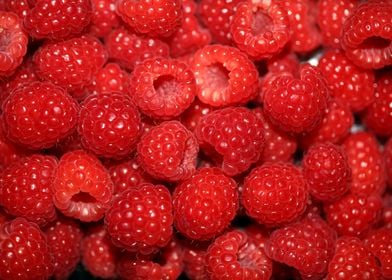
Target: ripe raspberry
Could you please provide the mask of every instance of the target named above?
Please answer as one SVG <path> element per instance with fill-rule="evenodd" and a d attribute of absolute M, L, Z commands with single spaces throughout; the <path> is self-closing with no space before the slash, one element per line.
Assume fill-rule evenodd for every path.
<path fill-rule="evenodd" d="M 4 101 L 3 108 L 3 119 L 4 130 L 7 137 L 14 142 L 18 143 L 32 149 L 39 149 L 48 148 L 54 145 L 62 139 L 71 134 L 74 130 L 77 122 L 78 106 L 75 100 L 63 89 L 48 82 L 35 82 L 25 85 L 14 90 L 8 98 Z"/>
<path fill-rule="evenodd" d="M 0 10 L 4 10 L 15 13 L 16 14 L 22 19 L 26 16 L 28 12 L 32 7 L 34 3 L 33 2 L 35 1 L 27 0 L 10 0 L 6 1 L 0 1 Z"/>
<path fill-rule="evenodd" d="M 189 239 L 200 240 L 206 240 L 211 239 L 220 234 L 228 227 L 235 216 L 238 208 L 238 198 L 237 185 L 235 181 L 229 177 L 225 176 L 222 171 L 216 168 L 202 168 L 193 176 L 176 187 L 173 196 L 174 220 L 174 224 L 177 230 Z"/>
<path fill-rule="evenodd" d="M 80 260 L 80 248 L 82 237 L 82 232 L 79 225 L 71 219 L 66 219 L 62 218 L 46 227 L 44 231 L 47 237 L 47 243 L 53 256 L 54 272 L 54 277 L 57 279 L 68 279 L 71 273 L 75 270 L 76 266 Z"/>
<path fill-rule="evenodd" d="M 116 28 L 120 25 L 120 20 L 116 13 L 116 1 L 112 0 L 91 0 L 92 9 L 92 13 L 91 24 L 89 28 L 89 33 L 96 37 L 103 38 L 110 34 L 111 31 Z"/>
<path fill-rule="evenodd" d="M 385 164 L 385 171 L 387 178 L 389 186 L 392 186 L 392 138 L 390 138 L 384 147 L 383 157 Z"/>
<path fill-rule="evenodd" d="M 375 195 L 371 196 L 360 194 L 353 194 L 349 193 L 337 201 L 329 204 L 325 204 L 324 207 L 328 223 L 336 230 L 339 235 L 355 236 L 359 237 L 364 236 L 377 221 L 380 217 L 382 209 L 382 202 L 380 197 Z"/>
<path fill-rule="evenodd" d="M 161 58 L 155 58 L 153 59 L 148 59 L 137 65 L 131 74 L 129 92 L 132 98 L 142 113 L 152 118 L 170 119 L 179 115 L 188 108 L 194 99 L 196 88 L 194 75 L 187 65 L 176 60 Z"/>
<path fill-rule="evenodd" d="M 380 269 L 375 258 L 369 250 L 364 245 L 362 241 L 354 237 L 342 237 L 337 240 L 335 253 L 328 267 L 328 271 L 327 280 L 338 280 L 361 279 L 381 279 Z"/>
<path fill-rule="evenodd" d="M 382 218 L 381 222 L 381 226 L 384 226 L 388 228 L 392 228 L 392 193 L 387 193 L 382 197 L 383 207 Z"/>
<path fill-rule="evenodd" d="M 0 173 L 5 168 L 9 166 L 27 154 L 28 154 L 28 152 L 22 148 L 12 143 L 6 138 L 4 134 L 3 129 L 0 124 L 0 155 L 1 153 L 0 162 Z"/>
<path fill-rule="evenodd" d="M 124 21 L 126 23 L 137 32 L 140 33 L 145 34 L 151 37 L 161 36 L 166 37 L 171 35 L 178 29 L 182 22 L 183 18 L 181 0 L 166 0 L 156 1 L 144 0 L 136 2 L 132 0 L 122 0 L 117 3 L 117 9 L 118 13 Z"/>
<path fill-rule="evenodd" d="M 64 215 L 78 219 L 84 222 L 96 221 L 102 218 L 110 205 L 112 198 L 113 184 L 110 179 L 110 175 L 102 165 L 98 159 L 82 150 L 76 150 L 63 155 L 60 160 L 54 177 L 53 186 L 53 198 L 55 205 Z"/>
<path fill-rule="evenodd" d="M 1 50 L 0 61 L 0 77 L 7 76 L 11 75 L 16 68 L 21 64 L 24 57 L 27 51 L 28 37 L 22 29 L 19 17 L 15 13 L 11 12 L 0 11 L 0 46 Z"/>
<path fill-rule="evenodd" d="M 226 175 L 233 176 L 242 173 L 249 169 L 251 165 L 259 160 L 262 151 L 264 147 L 264 143 L 263 122 L 250 110 L 243 107 L 231 107 L 214 111 L 201 118 L 195 129 L 195 134 L 199 142 L 201 150 L 207 155 L 211 157 L 223 171 Z"/>
<path fill-rule="evenodd" d="M 108 210 L 105 217 L 105 225 L 113 243 L 117 246 L 125 249 L 131 252 L 135 252 L 147 255 L 156 252 L 158 249 L 166 246 L 172 237 L 173 231 L 172 225 L 173 223 L 173 211 L 171 195 L 167 189 L 162 185 L 154 185 L 146 183 L 142 184 L 135 188 L 129 189 L 120 194 L 113 202 L 111 207 Z"/>
<path fill-rule="evenodd" d="M 27 12 L 24 18 L 24 26 L 32 38 L 39 39 L 43 39 L 60 40 L 73 37 L 79 35 L 90 23 L 92 11 L 91 8 L 91 4 L 89 0 L 40 0 L 35 3 L 34 7 Z"/>
<path fill-rule="evenodd" d="M 345 55 L 341 50 L 327 50 L 320 59 L 318 67 L 325 79 L 327 85 L 331 92 L 331 95 L 343 101 L 341 102 L 348 104 L 353 112 L 361 111 L 372 103 L 374 99 L 374 73 L 369 70 L 363 70 L 353 64 Z"/>
<path fill-rule="evenodd" d="M 200 119 L 208 114 L 214 110 L 216 108 L 214 108 L 207 104 L 202 103 L 198 98 L 195 98 L 194 102 L 189 106 L 187 110 L 183 112 L 180 116 L 180 120 L 183 125 L 189 130 L 193 132 L 200 121 Z"/>
<path fill-rule="evenodd" d="M 208 45 L 196 52 L 193 58 L 192 69 L 196 78 L 197 90 L 197 95 L 202 102 L 217 107 L 229 106 L 241 104 L 245 104 L 256 96 L 258 88 L 258 72 L 254 65 L 245 54 L 234 48 L 221 45 Z"/>
<path fill-rule="evenodd" d="M 248 56 L 256 60 L 265 59 L 269 58 L 282 51 L 284 47 L 290 38 L 289 19 L 286 9 L 280 1 L 243 1 L 237 5 L 237 10 L 231 23 L 231 32 L 233 40 L 238 48 L 248 54 Z"/>
<path fill-rule="evenodd" d="M 196 167 L 196 160 L 199 148 L 196 137 L 189 131 L 178 121 L 166 121 L 152 128 L 142 136 L 137 146 L 137 159 L 143 169 L 149 174 L 155 178 L 170 181 L 177 181 L 189 179 L 195 171 Z"/>
<path fill-rule="evenodd" d="M 282 72 L 286 72 L 290 73 L 294 75 L 299 72 L 300 68 L 300 62 L 298 58 L 295 53 L 287 51 L 283 51 L 283 52 L 277 55 L 266 61 L 267 65 L 268 72 L 267 75 L 270 73 L 277 74 L 281 74 Z"/>
<path fill-rule="evenodd" d="M 2 225 L 0 229 L 0 245 L 2 249 L 0 251 L 0 279 L 24 280 L 35 279 L 49 279 L 53 272 L 54 267 L 52 258 L 49 247 L 47 244 L 46 237 L 35 223 L 29 222 L 22 218 L 17 218 Z"/>
<path fill-rule="evenodd" d="M 245 232 L 237 230 L 233 230 L 215 239 L 215 240 L 208 248 L 206 259 L 207 266 L 212 280 L 225 279 L 240 279 L 259 280 L 270 279 L 272 272 L 272 262 L 266 255 L 263 249 L 257 246 L 254 242 Z"/>
<path fill-rule="evenodd" d="M 299 77 L 297 78 L 288 74 L 282 74 L 278 76 L 271 82 L 270 86 L 264 94 L 264 110 L 265 116 L 269 118 L 273 124 L 277 125 L 281 129 L 289 132 L 298 133 L 311 131 L 320 123 L 327 107 L 328 95 L 329 94 L 324 81 L 319 71 L 308 64 L 304 64 L 301 68 L 299 73 Z"/>
<path fill-rule="evenodd" d="M 189 242 L 185 243 L 184 241 L 183 247 L 184 253 L 183 251 L 184 257 L 184 270 L 185 274 L 189 279 L 198 280 L 210 280 L 209 274 L 207 270 L 206 257 L 208 247 L 206 243 L 196 244 L 198 243 Z"/>
<path fill-rule="evenodd" d="M 55 207 L 52 201 L 52 182 L 57 163 L 55 157 L 40 155 L 31 155 L 33 156 L 24 157 L 7 167 L 2 173 L 0 179 L 0 203 L 5 209 L 9 213 L 15 216 L 23 217 L 33 222 L 43 225 L 55 219 L 56 217 Z"/>
<path fill-rule="evenodd" d="M 93 93 L 105 93 L 118 92 L 123 94 L 127 94 L 128 89 L 129 85 L 129 75 L 126 71 L 122 70 L 118 64 L 114 63 L 108 63 L 101 69 L 96 73 L 92 80 L 90 88 Z"/>
<path fill-rule="evenodd" d="M 290 163 L 267 163 L 259 167 L 254 168 L 245 179 L 242 194 L 242 204 L 248 216 L 253 218 L 258 222 L 270 226 L 274 226 L 293 221 L 299 217 L 305 210 L 308 198 L 308 188 L 306 183 L 300 170 Z"/>
<path fill-rule="evenodd" d="M 346 155 L 340 147 L 329 143 L 317 144 L 310 147 L 303 160 L 303 170 L 305 179 L 309 187 L 310 194 L 317 199 L 323 201 L 332 201 L 341 197 L 344 193 L 348 191 L 351 178 L 351 170 Z"/>
<path fill-rule="evenodd" d="M 78 123 L 78 131 L 80 135 L 83 146 L 88 150 L 92 151 L 98 156 L 109 158 L 122 158 L 130 154 L 138 142 L 141 131 L 141 122 L 139 114 L 136 107 L 127 95 L 116 93 L 102 93 L 88 96 L 81 105 Z"/>

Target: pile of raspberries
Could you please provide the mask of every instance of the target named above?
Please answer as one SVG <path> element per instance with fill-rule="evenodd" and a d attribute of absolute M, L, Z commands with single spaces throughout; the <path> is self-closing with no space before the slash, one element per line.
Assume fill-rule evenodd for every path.
<path fill-rule="evenodd" d="M 290 280 L 392 280 L 392 0 L 0 0 L 0 280 L 89 279 L 172 280 Z"/>

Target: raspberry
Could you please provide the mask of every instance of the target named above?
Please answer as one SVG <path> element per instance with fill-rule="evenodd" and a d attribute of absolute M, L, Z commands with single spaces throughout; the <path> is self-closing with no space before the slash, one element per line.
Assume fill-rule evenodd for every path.
<path fill-rule="evenodd" d="M 107 93 L 116 92 L 124 94 L 127 94 L 128 89 L 129 85 L 129 75 L 126 71 L 122 70 L 118 64 L 114 63 L 107 63 L 103 68 L 99 70 L 93 78 L 92 83 L 90 87 L 93 93 Z"/>
<path fill-rule="evenodd" d="M 264 250 L 256 245 L 250 237 L 244 232 L 237 230 L 233 230 L 215 239 L 213 243 L 209 247 L 207 253 L 206 260 L 209 272 L 212 280 L 223 279 L 242 279 L 259 280 L 270 279 L 272 272 L 272 262 L 265 254 Z"/>
<path fill-rule="evenodd" d="M 69 96 L 65 90 L 48 82 L 33 82 L 22 86 L 14 90 L 8 98 L 4 101 L 3 110 L 4 132 L 9 139 L 26 147 L 32 149 L 41 149 L 51 147 L 74 131 L 77 122 L 78 106 L 76 102 Z"/>
<path fill-rule="evenodd" d="M 189 131 L 178 121 L 166 121 L 152 128 L 142 136 L 137 146 L 137 159 L 143 169 L 149 174 L 155 178 L 170 181 L 177 181 L 189 179 L 195 171 L 196 167 L 196 160 L 199 148 L 196 137 Z"/>
<path fill-rule="evenodd" d="M 193 74 L 186 64 L 175 60 L 163 58 L 156 58 L 152 59 L 148 59 L 137 65 L 131 75 L 129 93 L 142 113 L 152 118 L 170 119 L 179 115 L 188 108 L 194 99 L 196 86 L 195 85 L 195 79 Z"/>
<path fill-rule="evenodd" d="M 209 274 L 206 267 L 206 257 L 208 245 L 204 243 L 200 244 L 194 244 L 189 242 L 183 245 L 184 255 L 184 270 L 185 274 L 189 279 L 200 280 L 210 280 Z"/>
<path fill-rule="evenodd" d="M 47 245 L 46 238 L 44 234 L 35 223 L 29 222 L 22 218 L 17 218 L 2 225 L 0 229 L 0 245 L 2 249 L 0 252 L 0 279 L 26 280 L 33 279 L 48 279 L 51 277 L 54 268 L 49 246 Z"/>
<path fill-rule="evenodd" d="M 346 156 L 341 148 L 335 145 L 327 143 L 325 144 L 317 144 L 310 147 L 303 160 L 303 173 L 309 187 L 310 194 L 317 199 L 323 201 L 331 201 L 340 198 L 349 188 L 349 184 L 351 180 L 351 170 Z"/>
<path fill-rule="evenodd" d="M 252 58 L 256 60 L 265 59 L 269 58 L 283 50 L 283 48 L 290 39 L 289 18 L 287 15 L 286 8 L 278 1 L 243 1 L 237 5 L 237 10 L 231 22 L 231 32 L 233 40 L 238 48 L 246 53 Z"/>
<path fill-rule="evenodd" d="M 245 54 L 234 48 L 221 45 L 208 45 L 194 53 L 192 68 L 196 79 L 197 89 L 197 95 L 201 102 L 217 107 L 230 106 L 234 105 L 245 104 L 256 96 L 258 88 L 258 72 L 254 65 Z"/>
<path fill-rule="evenodd" d="M 108 210 L 105 217 L 105 225 L 113 243 L 117 246 L 125 249 L 131 252 L 137 252 L 146 255 L 153 253 L 167 245 L 172 237 L 173 231 L 172 225 L 173 221 L 172 206 L 172 200 L 169 191 L 162 185 L 154 185 L 146 183 L 142 184 L 135 188 L 129 189 L 120 194 L 112 203 L 112 205 Z"/>
<path fill-rule="evenodd" d="M 388 193 L 382 198 L 383 202 L 383 208 L 381 224 L 382 225 L 388 228 L 392 228 L 392 194 Z"/>
<path fill-rule="evenodd" d="M 354 112 L 361 111 L 372 103 L 374 99 L 374 90 L 373 86 L 374 82 L 374 73 L 369 70 L 363 70 L 353 64 L 345 55 L 341 50 L 327 50 L 320 59 L 318 67 L 325 79 L 328 87 L 331 91 L 331 95 L 342 100 L 343 103 L 347 103 Z"/>
<path fill-rule="evenodd" d="M 2 170 L 18 160 L 24 156 L 29 153 L 27 151 L 12 143 L 5 137 L 3 130 L 3 129 L 0 125 L 0 155 L 1 153 L 0 162 L 0 175 Z"/>
<path fill-rule="evenodd" d="M 110 205 L 112 198 L 113 184 L 110 179 L 110 175 L 102 165 L 98 159 L 82 150 L 76 150 L 63 155 L 60 160 L 54 177 L 53 188 L 54 201 L 55 205 L 64 215 L 78 219 L 85 222 L 96 221 L 102 218 Z"/>
<path fill-rule="evenodd" d="M 266 61 L 268 70 L 267 76 L 269 73 L 276 74 L 280 74 L 283 72 L 287 72 L 292 74 L 295 75 L 295 73 L 299 72 L 300 68 L 300 63 L 298 58 L 295 53 L 287 51 L 285 51 L 281 53 Z"/>
<path fill-rule="evenodd" d="M 389 1 L 372 1 L 365 2 L 357 7 L 346 20 L 343 26 L 341 45 L 349 59 L 359 67 L 369 69 L 378 69 L 392 64 L 392 58 L 390 54 L 392 50 L 392 30 L 390 27 L 392 23 L 392 19 L 390 15 L 392 12 L 392 3 Z"/>
<path fill-rule="evenodd" d="M 0 5 L 1 7 L 3 3 L 4 7 L 4 9 L 3 9 L 0 7 L 0 10 L 5 10 L 16 14 L 22 19 L 26 16 L 28 12 L 31 8 L 33 3 L 33 1 L 25 0 L 11 0 L 7 1 L 1 1 Z"/>
<path fill-rule="evenodd" d="M 171 35 L 180 26 L 183 19 L 182 8 L 182 1 L 178 0 L 166 0 L 156 1 L 144 0 L 136 2 L 132 0 L 122 0 L 117 3 L 117 9 L 118 13 L 124 21 L 126 23 L 138 33 L 146 34 L 152 37 L 161 36 L 166 37 Z"/>
<path fill-rule="evenodd" d="M 290 163 L 267 163 L 259 167 L 255 167 L 245 179 L 241 198 L 242 204 L 248 216 L 253 218 L 258 222 L 270 226 L 274 226 L 294 221 L 305 211 L 308 197 L 308 188 L 306 183 L 300 170 Z"/>
<path fill-rule="evenodd" d="M 214 110 L 214 108 L 207 104 L 202 103 L 198 98 L 196 98 L 193 103 L 189 106 L 187 110 L 183 112 L 180 116 L 180 120 L 183 125 L 189 130 L 193 132 L 202 117 L 208 114 Z"/>
<path fill-rule="evenodd" d="M 88 96 L 81 105 L 78 123 L 78 131 L 81 137 L 81 140 L 84 147 L 99 156 L 110 158 L 122 158 L 130 154 L 135 147 L 141 132 L 141 122 L 139 114 L 136 107 L 127 95 L 114 93 L 106 93 L 102 94 L 97 94 Z"/>
<path fill-rule="evenodd" d="M 380 269 L 375 258 L 359 239 L 354 237 L 342 237 L 337 240 L 335 253 L 328 267 L 328 271 L 327 280 L 369 279 L 381 279 Z"/>
<path fill-rule="evenodd" d="M 120 20 L 116 13 L 116 1 L 112 0 L 91 0 L 92 9 L 92 13 L 91 24 L 89 28 L 89 33 L 97 37 L 103 38 L 110 34 L 111 31 L 116 28 L 120 25 Z"/>
<path fill-rule="evenodd" d="M 389 186 L 392 186 L 392 138 L 390 138 L 387 142 L 384 147 L 383 157 L 385 164 L 385 171 L 387 178 Z"/>
<path fill-rule="evenodd" d="M 91 4 L 89 0 L 67 0 L 63 1 L 57 0 L 41 0 L 36 2 L 34 7 L 27 12 L 24 18 L 24 28 L 28 31 L 30 36 L 36 39 L 42 39 L 47 38 L 53 40 L 61 40 L 79 35 L 89 24 L 91 19 Z"/>
<path fill-rule="evenodd" d="M 173 196 L 174 222 L 176 229 L 188 238 L 196 240 L 206 240 L 211 239 L 223 232 L 234 218 L 238 208 L 238 198 L 237 185 L 235 181 L 229 177 L 225 176 L 222 171 L 216 168 L 202 168 L 193 176 L 176 187 Z"/>
<path fill-rule="evenodd" d="M 57 163 L 55 157 L 40 155 L 36 154 L 28 157 L 24 157 L 7 167 L 2 173 L 0 181 L 0 204 L 5 208 L 7 212 L 13 215 L 26 218 L 30 221 L 43 225 L 55 219 L 56 217 L 55 207 L 52 201 L 52 181 Z"/>
<path fill-rule="evenodd" d="M 224 173 L 230 176 L 237 175 L 244 172 L 250 168 L 251 164 L 258 161 L 264 146 L 264 141 L 263 124 L 259 118 L 249 109 L 242 107 L 233 108 L 233 107 L 226 108 L 214 111 L 201 118 L 195 129 L 195 134 L 199 142 L 201 150 L 212 158 L 220 166 Z"/>

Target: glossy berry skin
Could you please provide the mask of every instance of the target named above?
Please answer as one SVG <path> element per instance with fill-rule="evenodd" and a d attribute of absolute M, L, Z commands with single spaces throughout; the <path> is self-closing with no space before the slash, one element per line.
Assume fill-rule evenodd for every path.
<path fill-rule="evenodd" d="M 172 237 L 173 231 L 173 212 L 172 199 L 168 190 L 162 185 L 154 185 L 146 183 L 142 184 L 135 188 L 129 189 L 120 194 L 113 202 L 111 207 L 108 210 L 105 216 L 105 221 L 106 229 L 109 234 L 112 241 L 115 245 L 131 252 L 135 252 L 147 255 L 156 252 L 158 249 L 166 246 Z"/>
<path fill-rule="evenodd" d="M 0 244 L 1 248 L 0 255 L 0 279 L 26 280 L 33 279 L 49 279 L 53 272 L 54 267 L 51 253 L 44 234 L 35 223 L 29 222 L 23 218 L 17 218 L 2 225 L 0 229 Z"/>
<path fill-rule="evenodd" d="M 113 29 L 117 28 L 120 24 L 120 19 L 116 12 L 116 4 L 115 6 L 116 1 L 112 0 L 91 0 L 92 12 L 91 24 L 89 28 L 89 33 L 97 37 L 102 38 L 106 37 Z"/>
<path fill-rule="evenodd" d="M 42 226 L 56 219 L 56 213 L 54 205 L 52 201 L 52 182 L 57 163 L 56 158 L 49 156 L 35 154 L 35 155 L 24 157 L 7 167 L 2 173 L 0 179 L 0 203 L 9 214 L 20 217 L 23 217 Z"/>
<path fill-rule="evenodd" d="M 116 63 L 107 63 L 104 67 L 99 70 L 93 78 L 92 82 L 90 87 L 93 93 L 111 93 L 116 92 L 126 94 L 128 90 L 129 84 L 129 74 L 124 70 Z"/>
<path fill-rule="evenodd" d="M 69 0 L 63 1 L 57 0 L 53 1 L 49 0 L 40 0 L 35 3 L 34 7 L 29 10 L 24 18 L 24 28 L 28 31 L 30 36 L 36 39 L 42 39 L 59 40 L 73 37 L 79 35 L 87 27 L 90 22 L 92 13 L 91 6 L 91 2 L 88 0 Z"/>
<path fill-rule="evenodd" d="M 88 96 L 81 105 L 78 123 L 78 133 L 80 134 L 83 147 L 99 156 L 107 158 L 122 158 L 130 154 L 135 147 L 141 133 L 141 122 L 139 113 L 129 96 L 119 93 L 102 93 Z"/>
<path fill-rule="evenodd" d="M 348 191 L 351 180 L 351 170 L 346 156 L 340 147 L 329 143 L 317 144 L 310 147 L 303 159 L 303 173 L 309 187 L 310 194 L 317 199 L 323 201 L 332 201 L 338 199 Z"/>
<path fill-rule="evenodd" d="M 189 108 L 180 115 L 180 120 L 183 125 L 188 129 L 193 132 L 200 121 L 200 119 L 214 110 L 215 108 L 207 104 L 203 103 L 197 98 L 196 98 Z"/>
<path fill-rule="evenodd" d="M 82 150 L 78 150 L 65 153 L 60 160 L 54 177 L 53 186 L 53 198 L 55 205 L 64 215 L 78 219 L 84 222 L 96 221 L 102 218 L 109 207 L 112 199 L 113 184 L 107 171 L 96 157 Z"/>
<path fill-rule="evenodd" d="M 8 98 L 4 101 L 3 108 L 3 122 L 5 134 L 12 141 L 31 149 L 42 149 L 51 147 L 74 131 L 76 126 L 79 107 L 75 100 L 63 89 L 48 82 L 34 82 L 25 85 L 14 90 Z"/>
<path fill-rule="evenodd" d="M 142 113 L 152 118 L 159 119 L 169 119 L 178 116 L 190 106 L 194 99 L 196 89 L 195 78 L 192 72 L 185 63 L 170 59 L 161 58 L 148 59 L 137 65 L 131 74 L 130 81 L 129 94 Z"/>
<path fill-rule="evenodd" d="M 259 223 L 269 226 L 275 226 L 291 222 L 298 218 L 305 210 L 308 197 L 308 186 L 300 170 L 291 163 L 281 163 L 265 163 L 264 165 L 254 168 L 245 179 L 241 199 L 242 204 L 248 216 L 254 219 Z"/>
<path fill-rule="evenodd" d="M 178 181 L 187 179 L 192 176 L 196 169 L 196 160 L 199 148 L 197 140 L 193 133 L 189 131 L 178 121 L 166 121 L 152 128 L 147 132 L 143 134 L 137 146 L 137 159 L 143 169 L 149 174 L 155 178 L 170 181 Z"/>
<path fill-rule="evenodd" d="M 195 134 L 199 142 L 201 150 L 207 155 L 211 157 L 223 171 L 226 175 L 233 176 L 242 173 L 249 169 L 251 165 L 259 160 L 262 151 L 264 147 L 264 143 L 263 122 L 250 110 L 243 107 L 230 107 L 214 111 L 201 118 L 195 129 Z"/>
<path fill-rule="evenodd" d="M 211 239 L 223 232 L 234 218 L 237 212 L 238 206 L 238 194 L 237 185 L 235 181 L 229 177 L 225 176 L 223 172 L 216 168 L 201 168 L 193 176 L 176 187 L 173 196 L 174 224 L 177 230 L 189 239 L 198 240 L 206 240 Z"/>
<path fill-rule="evenodd" d="M 27 154 L 28 154 L 28 151 L 9 141 L 5 136 L 3 130 L 3 129 L 0 125 L 0 153 L 3 157 L 0 157 L 0 172 L 11 164 Z"/>

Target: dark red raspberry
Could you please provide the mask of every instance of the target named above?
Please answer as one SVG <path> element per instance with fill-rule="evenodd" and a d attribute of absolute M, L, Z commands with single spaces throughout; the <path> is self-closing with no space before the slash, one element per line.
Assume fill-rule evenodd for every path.
<path fill-rule="evenodd" d="M 9 166 L 27 154 L 28 154 L 28 151 L 10 142 L 5 136 L 3 130 L 3 129 L 0 125 L 0 155 L 1 153 L 0 162 L 0 173 L 5 168 Z"/>
<path fill-rule="evenodd" d="M 3 110 L 4 131 L 7 138 L 28 148 L 35 149 L 41 149 L 51 147 L 74 131 L 77 122 L 78 106 L 75 100 L 63 89 L 48 82 L 34 82 L 23 86 L 14 90 L 8 98 L 4 101 Z"/>
<path fill-rule="evenodd" d="M 182 22 L 183 18 L 181 0 L 163 0 L 157 1 L 143 0 L 139 1 L 127 0 L 122 0 L 117 3 L 117 9 L 118 13 L 127 24 L 137 32 L 153 37 L 160 36 L 169 36 L 178 29 Z"/>
<path fill-rule="evenodd" d="M 114 63 L 107 63 L 103 68 L 99 70 L 93 78 L 90 88 L 93 93 L 106 93 L 117 92 L 125 94 L 128 92 L 129 82 L 129 75 L 126 71 L 122 70 L 118 64 Z"/>
<path fill-rule="evenodd" d="M 137 66 L 131 74 L 129 91 L 130 95 L 142 113 L 152 118 L 170 119 L 179 115 L 188 108 L 194 99 L 196 88 L 194 75 L 187 65 L 179 61 L 165 58 L 155 58 L 145 60 Z"/>
<path fill-rule="evenodd" d="M 229 106 L 241 104 L 245 104 L 256 96 L 258 88 L 258 73 L 255 66 L 244 53 L 235 48 L 221 45 L 208 45 L 196 52 L 193 58 L 192 68 L 196 79 L 197 88 L 197 95 L 202 102 L 217 107 Z"/>
<path fill-rule="evenodd" d="M 16 14 L 22 19 L 26 16 L 28 12 L 32 7 L 34 3 L 33 2 L 35 1 L 27 0 L 10 0 L 6 1 L 0 1 L 0 10 L 4 10 L 15 13 Z M 5 9 L 1 9 L 2 3 L 3 4 Z"/>
<path fill-rule="evenodd" d="M 120 25 L 120 20 L 116 13 L 116 1 L 112 0 L 91 0 L 92 9 L 92 13 L 91 24 L 89 28 L 89 32 L 93 35 L 98 37 L 103 38 L 110 34 L 111 31 L 116 28 Z"/>
<path fill-rule="evenodd" d="M 383 209 L 382 216 L 381 225 L 386 227 L 392 229 L 392 193 L 386 193 L 382 198 L 383 205 Z"/>
<path fill-rule="evenodd" d="M 201 243 L 201 244 L 190 242 L 188 242 L 183 245 L 184 263 L 184 271 L 186 275 L 189 279 L 200 280 L 210 280 L 209 274 L 207 270 L 206 257 L 208 246 L 210 244 Z"/>
<path fill-rule="evenodd" d="M 225 176 L 222 171 L 216 168 L 202 168 L 193 176 L 176 187 L 173 196 L 174 224 L 177 230 L 188 238 L 196 240 L 206 240 L 211 239 L 220 234 L 228 227 L 236 215 L 239 204 L 237 185 L 235 181 L 229 177 Z"/>
<path fill-rule="evenodd" d="M 127 190 L 122 193 L 113 201 L 112 205 L 108 210 L 105 217 L 105 225 L 113 243 L 117 246 L 132 252 L 140 253 L 146 255 L 157 252 L 155 251 L 166 246 L 172 237 L 173 231 L 173 212 L 172 199 L 168 189 L 162 185 L 155 185 L 146 183 Z"/>
<path fill-rule="evenodd" d="M 291 163 L 267 163 L 259 167 L 254 168 L 245 179 L 241 198 L 242 204 L 248 216 L 253 218 L 258 222 L 270 226 L 275 226 L 294 221 L 304 212 L 307 204 L 308 196 L 308 188 L 305 180 L 300 170 Z"/>
<path fill-rule="evenodd" d="M 57 161 L 54 157 L 36 154 L 28 157 L 24 157 L 7 167 L 2 173 L 0 179 L 0 203 L 5 209 L 9 213 L 15 216 L 23 217 L 33 222 L 43 225 L 55 219 L 56 217 L 55 207 L 52 201 L 52 183 L 55 170 L 57 165 Z"/>
<path fill-rule="evenodd" d="M 203 103 L 197 98 L 195 98 L 194 102 L 191 104 L 189 108 L 180 115 L 180 120 L 183 125 L 188 129 L 191 131 L 194 131 L 201 118 L 213 111 L 216 108 L 214 108 L 207 104 Z"/>
<path fill-rule="evenodd" d="M 81 150 L 76 150 L 63 155 L 60 160 L 54 177 L 53 186 L 53 192 L 55 206 L 65 215 L 78 219 L 85 222 L 96 221 L 102 218 L 110 205 L 112 199 L 113 185 L 109 174 L 97 158 Z"/>
<path fill-rule="evenodd" d="M 189 131 L 178 121 L 166 121 L 152 128 L 142 136 L 137 146 L 137 159 L 141 166 L 147 173 L 156 178 L 171 181 L 178 181 L 190 178 L 195 171 L 196 167 L 196 160 L 199 148 L 197 140 L 193 133 Z"/>
<path fill-rule="evenodd" d="M 392 184 L 392 138 L 390 138 L 384 146 L 383 157 L 385 164 L 385 171 L 387 178 L 388 184 L 391 188 Z"/>
<path fill-rule="evenodd" d="M 269 58 L 282 51 L 284 47 L 290 38 L 289 18 L 286 9 L 281 1 L 243 1 L 235 7 L 237 10 L 232 20 L 230 27 L 233 40 L 238 48 L 248 54 L 252 58 L 256 60 Z"/>
<path fill-rule="evenodd" d="M 90 23 L 92 13 L 91 6 L 91 2 L 88 0 L 40 0 L 35 3 L 33 8 L 29 10 L 24 18 L 24 27 L 29 32 L 30 36 L 36 39 L 41 39 L 46 38 L 54 40 L 60 40 L 73 37 L 79 35 Z"/>
<path fill-rule="evenodd" d="M 195 129 L 195 134 L 199 142 L 201 150 L 207 155 L 211 157 L 223 171 L 226 175 L 233 176 L 242 173 L 249 169 L 251 165 L 259 160 L 265 143 L 264 139 L 263 124 L 261 120 L 249 109 L 242 107 L 230 107 L 214 111 L 201 118 Z"/>
<path fill-rule="evenodd" d="M 22 218 L 17 218 L 2 225 L 0 229 L 0 279 L 24 280 L 37 279 L 48 279 L 51 277 L 54 268 L 52 256 L 44 234 L 35 223 L 29 222 Z"/>

